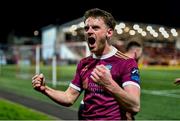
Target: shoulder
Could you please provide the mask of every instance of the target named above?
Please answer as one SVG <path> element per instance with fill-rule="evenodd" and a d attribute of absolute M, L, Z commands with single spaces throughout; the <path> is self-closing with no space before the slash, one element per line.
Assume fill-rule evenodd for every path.
<path fill-rule="evenodd" d="M 132 59 L 120 51 L 117 51 L 115 54 L 116 57 L 120 59 L 127 60 Z"/>
<path fill-rule="evenodd" d="M 117 61 L 125 66 L 137 66 L 137 63 L 135 59 L 129 57 L 123 53 L 119 51 L 117 51 L 115 55 Z"/>

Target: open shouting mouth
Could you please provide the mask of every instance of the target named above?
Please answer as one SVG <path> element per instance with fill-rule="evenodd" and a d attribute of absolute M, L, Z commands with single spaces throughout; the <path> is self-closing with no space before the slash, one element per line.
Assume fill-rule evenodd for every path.
<path fill-rule="evenodd" d="M 92 46 L 94 45 L 96 41 L 95 38 L 91 37 L 89 37 L 88 39 L 88 43 L 91 47 Z"/>

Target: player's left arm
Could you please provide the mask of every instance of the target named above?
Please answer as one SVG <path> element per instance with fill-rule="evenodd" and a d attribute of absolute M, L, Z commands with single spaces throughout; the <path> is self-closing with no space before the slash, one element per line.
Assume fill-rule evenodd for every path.
<path fill-rule="evenodd" d="M 134 85 L 126 85 L 123 90 L 114 80 L 111 80 L 110 84 L 105 86 L 106 89 L 114 96 L 121 106 L 123 106 L 125 110 L 127 110 L 129 112 L 134 113 L 132 114 L 139 112 L 140 110 L 140 88 Z"/>
<path fill-rule="evenodd" d="M 127 110 L 129 110 L 136 113 L 140 111 L 140 88 L 134 85 L 129 84 L 131 85 L 126 85 L 124 88 L 124 90 L 127 95 L 124 96 L 124 102 L 128 104 L 125 104 L 124 106 L 128 105 L 127 106 Z M 123 101 L 123 98 L 122 99 Z"/>
<path fill-rule="evenodd" d="M 98 65 L 93 71 L 91 77 L 93 80 L 95 82 L 101 85 L 108 91 L 112 94 L 121 106 L 126 110 L 131 113 L 136 113 L 140 111 L 140 88 L 137 86 L 129 84 L 125 86 L 124 85 L 124 89 L 119 86 L 113 79 L 111 75 L 110 70 L 108 69 L 103 65 Z"/>

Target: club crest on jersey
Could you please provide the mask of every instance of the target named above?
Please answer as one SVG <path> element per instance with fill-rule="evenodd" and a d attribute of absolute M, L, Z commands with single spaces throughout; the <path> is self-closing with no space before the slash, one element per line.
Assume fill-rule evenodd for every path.
<path fill-rule="evenodd" d="M 138 83 L 140 83 L 139 70 L 138 68 L 133 68 L 131 71 L 131 80 L 136 81 Z"/>
<path fill-rule="evenodd" d="M 112 66 L 113 65 L 105 65 L 105 67 L 109 69 L 110 71 L 112 67 Z"/>

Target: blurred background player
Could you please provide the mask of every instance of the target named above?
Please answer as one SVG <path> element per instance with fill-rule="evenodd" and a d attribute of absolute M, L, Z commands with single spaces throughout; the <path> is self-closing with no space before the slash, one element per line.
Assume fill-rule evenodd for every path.
<path fill-rule="evenodd" d="M 140 58 L 141 57 L 143 48 L 140 42 L 136 41 L 131 41 L 129 42 L 128 43 L 126 47 L 126 50 L 125 55 L 127 55 L 127 56 L 136 60 L 137 63 Z"/>

